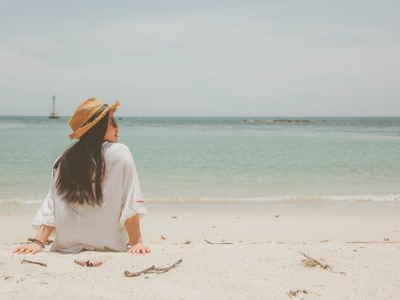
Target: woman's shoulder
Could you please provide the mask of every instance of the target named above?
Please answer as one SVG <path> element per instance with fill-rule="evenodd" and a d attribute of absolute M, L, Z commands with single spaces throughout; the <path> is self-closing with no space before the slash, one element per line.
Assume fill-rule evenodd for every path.
<path fill-rule="evenodd" d="M 111 143 L 106 141 L 102 144 L 103 150 L 104 151 L 129 151 L 129 149 L 125 144 L 119 143 Z"/>
<path fill-rule="evenodd" d="M 130 158 L 132 157 L 129 148 L 125 145 L 121 143 L 114 143 L 104 142 L 103 145 L 103 154 L 105 159 L 107 163 L 111 163 L 116 161 L 118 160 L 122 160 L 127 157 Z"/>

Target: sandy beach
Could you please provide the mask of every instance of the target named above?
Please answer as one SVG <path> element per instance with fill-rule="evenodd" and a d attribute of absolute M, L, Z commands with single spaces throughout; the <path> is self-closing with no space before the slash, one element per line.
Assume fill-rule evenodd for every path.
<path fill-rule="evenodd" d="M 151 253 L 144 256 L 130 256 L 126 253 L 96 252 L 87 251 L 77 254 L 49 253 L 50 245 L 42 254 L 20 256 L 11 254 L 12 249 L 36 234 L 30 225 L 35 213 L 2 209 L 0 217 L 0 299 L 15 299 L 51 297 L 58 299 L 291 299 L 400 299 L 400 206 L 396 204 L 368 206 L 355 203 L 350 205 L 248 205 L 165 205 L 147 204 L 149 215 L 141 220 L 142 234 L 145 243 L 151 247 Z M 177 267 L 163 274 L 149 273 L 131 278 L 125 276 L 124 271 L 136 272 L 152 266 L 167 267 L 180 259 L 184 260 Z M 325 269 L 318 265 L 314 267 L 306 266 L 307 260 L 300 252 L 331 266 L 333 270 Z M 73 260 L 97 262 L 103 262 L 102 266 L 93 268 L 76 265 Z M 32 261 L 46 263 L 47 267 L 21 262 L 24 258 Z M 233 244 L 208 244 L 205 239 L 211 242 L 229 242 Z"/>

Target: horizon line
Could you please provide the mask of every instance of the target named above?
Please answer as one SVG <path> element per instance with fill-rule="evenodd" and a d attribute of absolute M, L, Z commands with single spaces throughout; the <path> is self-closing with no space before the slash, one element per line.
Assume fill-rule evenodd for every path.
<path fill-rule="evenodd" d="M 129 116 L 118 116 L 118 118 L 128 117 L 147 118 L 247 118 L 251 119 L 260 118 L 399 118 L 400 115 L 396 116 L 339 116 L 284 116 L 286 115 L 278 116 Z M 0 117 L 44 117 L 48 118 L 50 115 L 0 115 Z M 61 115 L 58 117 L 64 117 L 71 118 L 72 116 Z"/>

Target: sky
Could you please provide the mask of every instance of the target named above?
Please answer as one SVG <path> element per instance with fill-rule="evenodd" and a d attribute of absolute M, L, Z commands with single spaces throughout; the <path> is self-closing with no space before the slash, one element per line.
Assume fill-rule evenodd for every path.
<path fill-rule="evenodd" d="M 52 95 L 56 95 L 56 112 L 62 116 L 71 116 L 81 101 L 93 96 L 105 103 L 122 102 L 117 112 L 121 116 L 272 116 L 300 117 L 335 116 L 400 116 L 400 0 L 375 1 L 365 0 L 328 1 L 320 0 L 273 0 L 255 1 L 185 0 L 75 1 L 44 0 L 38 1 L 0 0 L 0 115 L 49 115 L 52 109 Z"/>

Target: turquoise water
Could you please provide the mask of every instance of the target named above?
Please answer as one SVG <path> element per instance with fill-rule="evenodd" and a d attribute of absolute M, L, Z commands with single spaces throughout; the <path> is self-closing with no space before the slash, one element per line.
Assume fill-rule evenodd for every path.
<path fill-rule="evenodd" d="M 353 201 L 400 201 L 400 118 L 311 118 L 311 123 L 288 123 L 272 122 L 273 118 L 262 118 L 271 121 L 260 123 L 243 122 L 243 118 L 165 118 L 123 117 L 120 121 L 119 141 L 129 146 L 135 161 L 143 194 L 148 201 L 181 201 L 185 202 L 208 201 L 252 201 L 267 202 L 292 201 L 296 202 Z M 67 116 L 53 121 L 45 117 L 14 117 L 0 116 L 0 199 L 1 203 L 39 203 L 46 195 L 49 188 L 52 164 L 59 155 L 73 143 L 69 139 L 70 130 Z"/>

